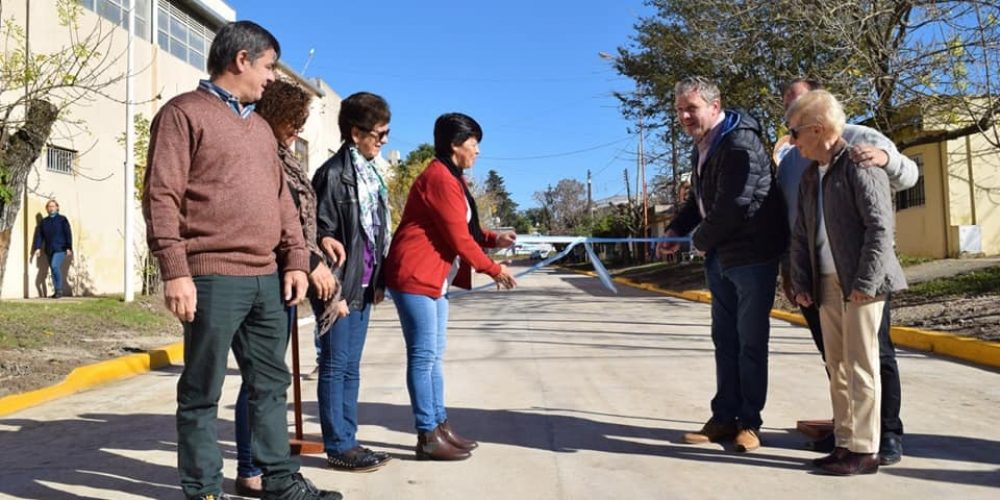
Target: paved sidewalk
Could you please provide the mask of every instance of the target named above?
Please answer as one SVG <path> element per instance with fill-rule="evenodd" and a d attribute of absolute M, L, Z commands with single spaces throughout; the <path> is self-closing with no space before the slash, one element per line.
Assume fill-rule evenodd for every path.
<path fill-rule="evenodd" d="M 792 429 L 799 418 L 826 418 L 830 413 L 824 371 L 806 330 L 778 321 L 772 322 L 770 396 L 765 415 L 764 448 L 744 455 L 718 445 L 690 446 L 679 443 L 682 433 L 701 426 L 715 385 L 707 306 L 622 287 L 617 297 L 604 290 L 596 279 L 552 270 L 525 277 L 517 291 L 477 293 L 453 301 L 446 366 L 446 388 L 450 419 L 459 431 L 482 442 L 473 459 L 456 463 L 415 462 L 411 455 L 415 440 L 405 387 L 403 343 L 392 304 L 377 307 L 363 360 L 360 438 L 371 447 L 391 452 L 397 459 L 380 471 L 368 474 L 338 473 L 325 468 L 321 456 L 303 457 L 303 472 L 321 486 L 340 489 L 348 499 L 553 499 L 854 498 L 996 498 L 1000 493 L 1000 428 L 994 423 L 1000 403 L 999 373 L 912 352 L 900 352 L 906 435 L 904 461 L 873 476 L 838 478 L 815 475 L 805 463 L 818 455 L 802 448 L 805 439 Z M 180 498 L 175 467 L 174 392 L 179 367 L 151 373 L 0 418 L 0 498 L 86 499 Z M 232 404 L 240 382 L 233 367 L 224 392 L 219 426 L 228 477 L 235 475 L 235 452 L 232 440 Z M 304 383 L 306 432 L 319 433 L 313 381 Z M 303 373 L 312 370 L 311 331 L 302 334 Z"/>

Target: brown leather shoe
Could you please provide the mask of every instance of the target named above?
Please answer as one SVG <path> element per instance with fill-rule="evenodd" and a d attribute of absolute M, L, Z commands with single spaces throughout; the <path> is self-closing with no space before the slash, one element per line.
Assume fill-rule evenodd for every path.
<path fill-rule="evenodd" d="M 453 445 L 458 448 L 467 451 L 471 451 L 479 447 L 478 442 L 464 438 L 456 433 L 454 431 L 447 420 L 439 424 L 438 428 L 443 436 Z"/>
<path fill-rule="evenodd" d="M 740 452 L 746 452 L 755 450 L 759 448 L 761 444 L 758 429 L 744 428 L 739 430 L 734 440 L 735 444 L 736 450 Z"/>
<path fill-rule="evenodd" d="M 415 450 L 417 460 L 457 461 L 469 458 L 472 455 L 467 451 L 456 447 L 448 441 L 441 431 L 440 426 L 429 432 L 424 432 L 418 433 L 418 440 Z"/>
<path fill-rule="evenodd" d="M 842 460 L 849 454 L 849 449 L 842 447 L 835 447 L 833 452 L 826 456 L 812 460 L 813 466 L 821 467 L 824 465 Z"/>
<path fill-rule="evenodd" d="M 704 424 L 701 430 L 694 432 L 685 433 L 683 437 L 684 442 L 690 444 L 701 444 L 711 442 L 731 441 L 736 435 L 738 430 L 734 423 L 726 424 L 721 424 L 710 420 Z"/>
<path fill-rule="evenodd" d="M 819 468 L 826 474 L 842 476 L 849 476 L 863 474 L 872 474 L 877 473 L 879 466 L 879 459 L 878 454 L 858 453 L 848 452 L 846 456 L 841 460 L 825 464 Z"/>
<path fill-rule="evenodd" d="M 263 495 L 262 478 L 261 474 L 256 476 L 246 477 L 237 477 L 235 484 L 235 491 L 237 495 L 254 498 L 259 498 Z"/>

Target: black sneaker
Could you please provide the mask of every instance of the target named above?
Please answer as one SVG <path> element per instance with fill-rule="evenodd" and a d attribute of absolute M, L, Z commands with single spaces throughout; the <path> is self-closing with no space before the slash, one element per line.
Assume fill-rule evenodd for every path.
<path fill-rule="evenodd" d="M 390 460 L 391 456 L 389 453 L 381 451 L 376 451 L 366 447 L 361 447 L 362 450 L 377 457 L 380 461 L 384 462 Z"/>
<path fill-rule="evenodd" d="M 879 458 L 880 465 L 885 466 L 897 464 L 901 461 L 903 453 L 902 436 L 892 433 L 888 433 L 883 435 L 880 441 Z"/>
<path fill-rule="evenodd" d="M 344 497 L 338 492 L 334 491 L 319 490 L 309 480 L 305 478 L 299 473 L 295 473 L 290 477 L 291 481 L 281 492 L 265 492 L 262 497 L 263 500 L 340 500 Z"/>
<path fill-rule="evenodd" d="M 370 472 L 382 467 L 389 458 L 387 454 L 383 457 L 365 448 L 359 446 L 339 454 L 329 455 L 327 459 L 328 466 L 336 470 L 351 472 Z"/>

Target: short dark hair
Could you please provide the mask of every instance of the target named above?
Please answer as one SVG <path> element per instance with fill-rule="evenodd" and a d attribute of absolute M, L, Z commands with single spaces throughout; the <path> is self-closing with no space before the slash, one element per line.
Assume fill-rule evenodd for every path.
<path fill-rule="evenodd" d="M 303 127 L 309 115 L 309 107 L 312 97 L 303 87 L 285 78 L 279 78 L 267 85 L 261 98 L 256 105 L 255 109 L 270 125 L 273 131 L 277 132 L 279 127 L 287 125 L 297 130 Z"/>
<path fill-rule="evenodd" d="M 358 92 L 349 96 L 341 102 L 341 106 L 338 118 L 338 123 L 342 139 L 346 142 L 352 142 L 351 127 L 356 127 L 364 131 L 372 131 L 379 123 L 388 123 L 391 119 L 391 114 L 388 103 L 381 96 L 368 92 Z"/>
<path fill-rule="evenodd" d="M 780 90 L 783 95 L 786 92 L 794 85 L 800 83 L 804 83 L 810 91 L 824 89 L 823 85 L 817 80 L 812 78 L 806 77 L 797 77 L 784 84 Z"/>
<path fill-rule="evenodd" d="M 209 51 L 209 55 L 207 64 L 210 75 L 214 77 L 224 73 L 229 64 L 233 62 L 240 51 L 246 50 L 251 63 L 262 55 L 266 50 L 271 49 L 275 50 L 277 60 L 281 52 L 280 45 L 275 37 L 263 27 L 251 21 L 238 21 L 226 24 L 216 33 Z"/>
<path fill-rule="evenodd" d="M 460 113 L 446 113 L 437 118 L 434 127 L 434 144 L 436 156 L 448 158 L 453 154 L 452 146 L 457 146 L 462 144 L 470 138 L 475 137 L 478 141 L 482 141 L 483 133 L 481 126 L 470 116 Z"/>

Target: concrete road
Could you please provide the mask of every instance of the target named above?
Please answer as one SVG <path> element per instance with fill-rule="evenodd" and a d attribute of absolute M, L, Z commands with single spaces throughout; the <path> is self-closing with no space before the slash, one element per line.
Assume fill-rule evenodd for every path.
<path fill-rule="evenodd" d="M 459 431 L 482 442 L 473 459 L 456 463 L 415 462 L 411 454 L 415 439 L 404 379 L 404 348 L 394 308 L 390 303 L 376 309 L 364 357 L 359 436 L 368 446 L 390 452 L 397 458 L 380 471 L 365 475 L 326 470 L 321 456 L 302 457 L 303 472 L 320 486 L 339 489 L 350 499 L 511 499 L 896 498 L 997 498 L 1000 493 L 1000 427 L 995 423 L 1000 404 L 1000 376 L 995 372 L 911 352 L 900 352 L 906 431 L 904 461 L 873 476 L 842 478 L 814 475 L 806 462 L 818 455 L 803 449 L 805 438 L 793 430 L 797 419 L 830 416 L 824 371 L 806 330 L 776 321 L 772 323 L 770 388 L 761 450 L 743 455 L 718 445 L 691 446 L 680 443 L 681 433 L 698 428 L 707 417 L 714 381 L 708 306 L 623 288 L 613 296 L 592 278 L 550 270 L 523 279 L 518 291 L 477 293 L 453 300 L 446 365 L 446 388 L 450 419 Z M 175 468 L 174 389 L 179 368 L 174 367 L 63 399 L 0 419 L 0 498 L 180 498 Z M 227 477 L 236 474 L 231 409 L 239 384 L 235 367 L 227 381 L 219 423 Z M 319 433 L 314 382 L 306 382 L 306 432 Z M 302 334 L 304 373 L 312 368 L 311 335 L 307 328 Z"/>

